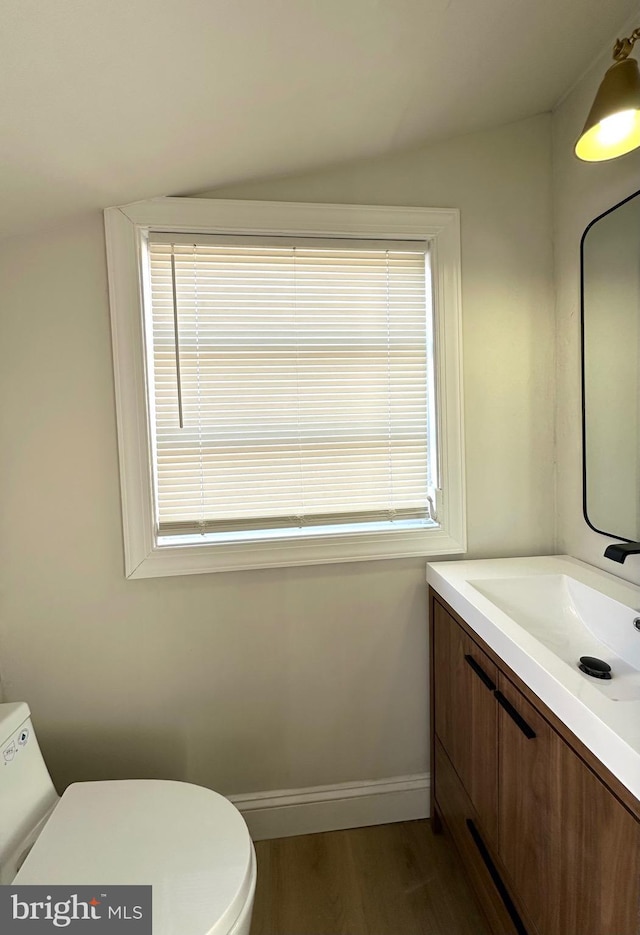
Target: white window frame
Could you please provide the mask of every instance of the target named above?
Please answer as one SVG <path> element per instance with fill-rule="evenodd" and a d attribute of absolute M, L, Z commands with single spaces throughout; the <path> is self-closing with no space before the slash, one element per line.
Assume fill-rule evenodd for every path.
<path fill-rule="evenodd" d="M 289 203 L 167 197 L 106 209 L 105 222 L 112 332 L 126 576 L 132 578 L 420 556 L 452 555 L 466 552 L 460 277 L 460 222 L 458 209 Z M 437 527 L 356 533 L 347 531 L 324 536 L 214 544 L 159 545 L 156 541 L 153 494 L 152 437 L 148 400 L 143 298 L 145 283 L 142 245 L 150 231 L 244 235 L 281 235 L 389 240 L 425 240 L 429 245 L 432 268 L 438 453 Z"/>

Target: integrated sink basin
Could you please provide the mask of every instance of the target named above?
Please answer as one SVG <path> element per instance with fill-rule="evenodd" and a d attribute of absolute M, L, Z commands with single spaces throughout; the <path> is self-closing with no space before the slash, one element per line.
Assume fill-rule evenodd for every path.
<path fill-rule="evenodd" d="M 516 577 L 467 579 L 467 583 L 555 654 L 560 659 L 575 669 L 579 667 L 581 657 L 593 657 L 610 666 L 610 677 L 579 674 L 612 701 L 640 701 L 640 631 L 634 624 L 640 612 L 610 597 L 567 574 L 541 574 Z"/>

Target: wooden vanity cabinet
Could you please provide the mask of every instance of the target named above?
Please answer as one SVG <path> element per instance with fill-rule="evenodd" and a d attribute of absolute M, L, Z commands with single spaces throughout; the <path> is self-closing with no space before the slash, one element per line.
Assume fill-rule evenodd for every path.
<path fill-rule="evenodd" d="M 442 821 L 454 840 L 491 928 L 496 935 L 640 935 L 640 806 L 630 794 L 469 628 L 435 592 L 431 591 L 432 812 L 435 829 Z"/>

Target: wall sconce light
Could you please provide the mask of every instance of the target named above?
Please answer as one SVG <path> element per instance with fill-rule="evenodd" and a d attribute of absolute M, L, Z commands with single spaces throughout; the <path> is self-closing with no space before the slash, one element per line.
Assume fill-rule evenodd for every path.
<path fill-rule="evenodd" d="M 626 154 L 640 145 L 640 73 L 637 60 L 628 58 L 633 46 L 640 37 L 640 26 L 628 37 L 616 42 L 613 52 L 614 64 L 609 67 L 599 88 L 582 133 L 575 146 L 575 154 L 582 160 L 592 162 L 608 160 Z"/>

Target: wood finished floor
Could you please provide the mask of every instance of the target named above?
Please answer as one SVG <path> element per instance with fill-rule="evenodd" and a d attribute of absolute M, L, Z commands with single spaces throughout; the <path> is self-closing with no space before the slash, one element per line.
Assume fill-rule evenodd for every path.
<path fill-rule="evenodd" d="M 433 835 L 428 821 L 424 820 L 256 842 L 258 877 L 251 935 L 488 935 L 486 924 L 475 902 L 452 845 L 445 835 Z"/>

